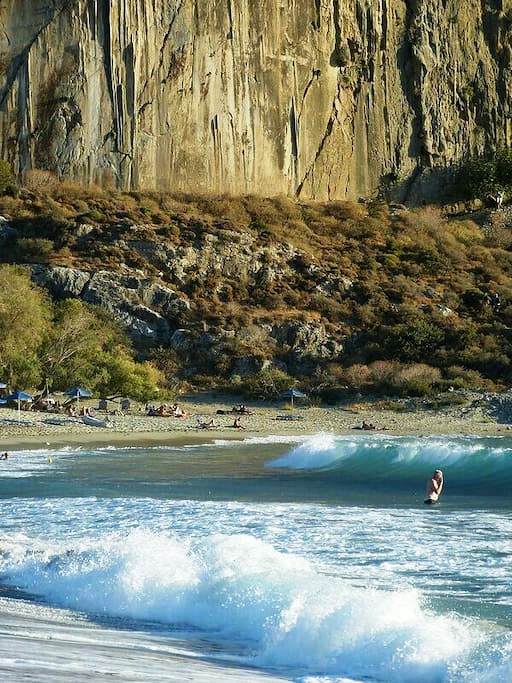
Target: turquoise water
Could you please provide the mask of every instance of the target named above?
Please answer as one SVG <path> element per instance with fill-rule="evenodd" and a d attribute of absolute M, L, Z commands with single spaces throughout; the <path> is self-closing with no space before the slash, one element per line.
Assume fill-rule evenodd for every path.
<path fill-rule="evenodd" d="M 59 609 L 120 634 L 130 632 L 187 644 L 197 659 L 217 660 L 223 672 L 227 661 L 292 680 L 440 681 L 511 681 L 512 677 L 512 440 L 468 438 L 333 437 L 319 434 L 298 444 L 279 437 L 178 447 L 73 449 L 19 452 L 1 466 L 2 532 L 0 544 L 0 593 L 12 604 Z M 443 469 L 447 486 L 440 505 L 423 506 L 425 480 L 436 466 Z M 29 610 L 26 629 L 32 628 Z"/>

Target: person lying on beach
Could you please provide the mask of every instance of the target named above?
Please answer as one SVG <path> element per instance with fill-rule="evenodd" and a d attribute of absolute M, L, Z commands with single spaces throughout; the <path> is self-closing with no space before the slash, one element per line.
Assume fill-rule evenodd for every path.
<path fill-rule="evenodd" d="M 361 425 L 353 427 L 353 429 L 360 430 L 368 431 L 369 430 L 376 430 L 376 426 L 371 423 L 367 423 L 367 422 L 363 420 Z"/>
<path fill-rule="evenodd" d="M 216 424 L 214 419 L 213 418 L 208 421 L 209 422 L 203 421 L 202 422 L 201 418 L 197 418 L 197 428 L 200 429 L 213 429 L 217 428 L 217 424 Z"/>
<path fill-rule="evenodd" d="M 241 423 L 241 419 L 242 418 L 238 417 L 237 418 L 236 417 L 232 426 L 233 428 L 238 429 L 245 430 L 245 425 L 244 427 Z"/>
<path fill-rule="evenodd" d="M 444 483 L 444 479 L 443 474 L 441 470 L 435 470 L 435 471 L 429 481 L 427 482 L 426 497 L 425 504 L 432 504 L 438 501 L 443 489 Z"/>
<path fill-rule="evenodd" d="M 234 413 L 241 415 L 251 415 L 254 413 L 248 409 L 244 404 L 240 404 L 238 405 L 233 407 L 231 412 Z"/>
<path fill-rule="evenodd" d="M 179 418 L 184 418 L 188 417 L 188 415 L 180 406 L 176 404 L 173 408 L 172 413 L 173 416 Z"/>

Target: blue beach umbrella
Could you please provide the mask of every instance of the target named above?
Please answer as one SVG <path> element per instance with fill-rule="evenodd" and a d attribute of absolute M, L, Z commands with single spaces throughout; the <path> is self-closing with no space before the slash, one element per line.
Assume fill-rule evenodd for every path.
<path fill-rule="evenodd" d="M 13 393 L 6 397 L 5 401 L 12 401 L 17 402 L 18 408 L 18 418 L 21 422 L 21 402 L 33 402 L 33 396 L 26 392 L 17 390 L 13 392 Z"/>
<path fill-rule="evenodd" d="M 85 388 L 80 386 L 76 386 L 67 390 L 64 394 L 70 397 L 76 399 L 77 403 L 77 409 L 79 409 L 79 398 L 89 398 L 92 396 L 92 392 Z"/>
<path fill-rule="evenodd" d="M 282 394 L 281 398 L 286 399 L 290 399 L 292 408 L 293 410 L 294 403 L 294 399 L 302 399 L 307 398 L 306 394 L 303 393 L 296 389 L 292 388 L 291 388 Z"/>

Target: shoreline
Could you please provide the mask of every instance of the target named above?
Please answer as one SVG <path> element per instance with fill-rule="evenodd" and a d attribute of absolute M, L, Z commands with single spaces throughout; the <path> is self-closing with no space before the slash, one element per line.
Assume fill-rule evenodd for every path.
<path fill-rule="evenodd" d="M 321 432 L 339 435 L 380 434 L 394 436 L 512 436 L 512 425 L 498 423 L 480 408 L 474 409 L 466 405 L 442 410 L 419 410 L 398 412 L 381 409 L 370 402 L 355 404 L 349 407 L 296 407 L 292 413 L 289 408 L 269 403 L 253 403 L 250 407 L 255 414 L 241 417 L 245 430 L 232 429 L 234 414 L 219 415 L 216 411 L 225 410 L 234 402 L 233 397 L 219 396 L 195 396 L 179 401 L 189 416 L 185 419 L 166 417 L 149 417 L 139 410 L 126 415 L 108 415 L 112 425 L 106 428 L 87 426 L 78 420 L 61 415 L 23 411 L 20 423 L 16 410 L 0 409 L 0 450 L 27 449 L 88 445 L 165 445 L 208 442 L 218 439 L 241 440 L 246 438 L 272 436 L 307 437 Z M 209 420 L 213 418 L 218 425 L 217 429 L 203 430 L 196 428 L 196 419 Z M 356 430 L 363 420 L 375 425 L 378 429 L 367 431 Z M 94 408 L 94 400 L 88 403 Z"/>
<path fill-rule="evenodd" d="M 85 446 L 102 447 L 113 446 L 122 448 L 124 446 L 150 447 L 161 446 L 182 446 L 192 444 L 201 444 L 213 442 L 217 440 L 236 441 L 274 436 L 300 440 L 322 433 L 338 436 L 390 436 L 426 438 L 434 436 L 459 437 L 512 437 L 512 432 L 505 426 L 496 425 L 497 429 L 481 431 L 477 430 L 454 430 L 426 433 L 420 430 L 388 430 L 362 431 L 358 430 L 342 431 L 332 431 L 320 430 L 308 432 L 287 430 L 286 432 L 277 429 L 264 432 L 258 431 L 228 432 L 221 430 L 214 430 L 202 432 L 187 432 L 181 431 L 165 433 L 161 431 L 147 432 L 143 431 L 123 432 L 114 431 L 97 433 L 49 434 L 38 436 L 18 436 L 0 437 L 0 450 L 14 451 L 21 450 L 36 450 L 48 448 L 64 448 Z"/>

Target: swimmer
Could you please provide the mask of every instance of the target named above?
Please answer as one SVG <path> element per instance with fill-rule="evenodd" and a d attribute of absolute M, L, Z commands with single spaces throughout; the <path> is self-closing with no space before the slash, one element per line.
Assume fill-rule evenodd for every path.
<path fill-rule="evenodd" d="M 444 484 L 444 479 L 443 474 L 441 470 L 435 470 L 431 478 L 427 483 L 426 495 L 425 504 L 432 504 L 437 503 L 442 492 Z"/>
<path fill-rule="evenodd" d="M 8 461 L 9 455 L 7 452 L 5 452 L 0 455 L 0 460 Z"/>

